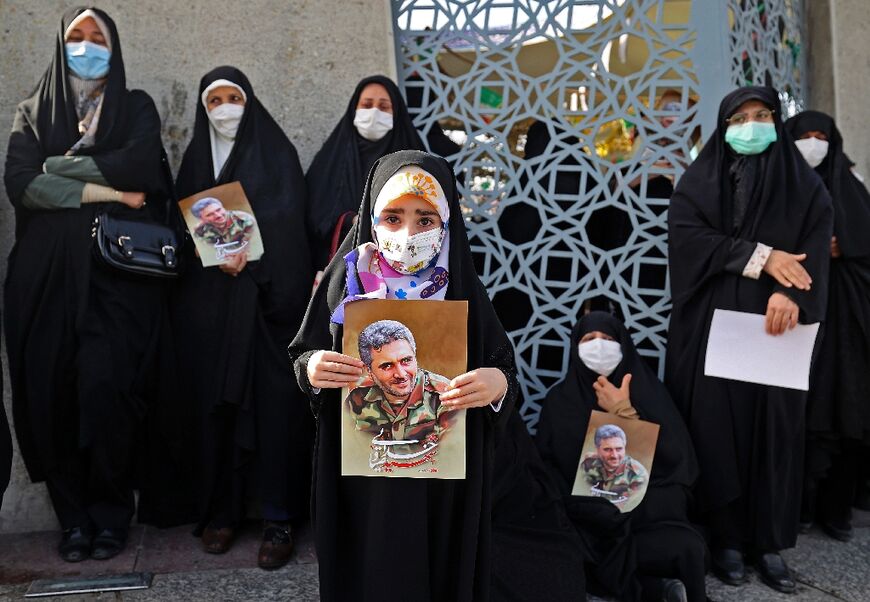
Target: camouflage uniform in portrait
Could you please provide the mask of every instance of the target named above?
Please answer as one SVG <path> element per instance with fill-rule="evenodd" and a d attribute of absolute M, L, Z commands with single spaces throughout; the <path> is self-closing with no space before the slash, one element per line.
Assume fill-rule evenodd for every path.
<path fill-rule="evenodd" d="M 422 443 L 434 434 L 437 441 L 449 425 L 450 412 L 441 410 L 440 394 L 446 391 L 450 381 L 444 377 L 419 368 L 416 377 L 415 386 L 406 402 L 401 406 L 390 404 L 379 387 L 368 382 L 353 390 L 348 397 L 356 430 L 379 434 L 383 428 L 381 439 L 397 441 L 416 440 Z"/>
<path fill-rule="evenodd" d="M 648 481 L 649 477 L 647 471 L 641 463 L 626 455 L 621 464 L 613 471 L 608 470 L 599 456 L 593 453 L 586 456 L 581 465 L 587 482 L 592 488 L 616 494 L 620 497 L 628 498 L 634 493 L 641 490 Z"/>
<path fill-rule="evenodd" d="M 194 232 L 195 236 L 203 239 L 212 245 L 232 243 L 241 243 L 249 238 L 253 231 L 256 225 L 254 217 L 248 213 L 241 211 L 227 211 L 227 225 L 222 228 L 208 222 L 199 223 Z"/>

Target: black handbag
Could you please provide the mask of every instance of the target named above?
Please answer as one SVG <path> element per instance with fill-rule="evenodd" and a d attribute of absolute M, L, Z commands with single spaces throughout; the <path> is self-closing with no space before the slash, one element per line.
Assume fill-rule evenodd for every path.
<path fill-rule="evenodd" d="M 155 222 L 116 218 L 102 211 L 95 219 L 92 235 L 95 239 L 94 253 L 105 265 L 126 272 L 140 275 L 172 278 L 178 276 L 178 242 L 176 233 L 171 227 Z"/>
<path fill-rule="evenodd" d="M 168 225 L 153 221 L 121 218 L 112 215 L 108 212 L 102 211 L 95 218 L 91 233 L 94 240 L 93 251 L 96 258 L 102 263 L 114 269 L 133 274 L 155 277 L 171 278 L 178 277 L 179 237 L 176 231 Z M 164 152 L 162 159 L 163 173 L 168 182 L 170 192 L 167 196 L 165 216 L 168 223 L 172 214 L 173 188 L 167 159 Z"/>

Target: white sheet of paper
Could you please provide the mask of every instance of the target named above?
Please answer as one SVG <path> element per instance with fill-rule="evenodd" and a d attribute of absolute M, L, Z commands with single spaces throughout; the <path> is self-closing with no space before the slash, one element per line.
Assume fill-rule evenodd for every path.
<path fill-rule="evenodd" d="M 764 330 L 765 315 L 727 310 L 715 309 L 712 320 L 705 359 L 705 375 L 754 383 L 808 391 L 811 357 L 820 324 L 799 325 L 779 336 L 768 335 Z"/>

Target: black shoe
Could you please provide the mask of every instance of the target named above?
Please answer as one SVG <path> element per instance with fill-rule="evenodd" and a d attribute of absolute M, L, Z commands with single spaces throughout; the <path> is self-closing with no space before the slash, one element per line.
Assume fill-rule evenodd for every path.
<path fill-rule="evenodd" d="M 712 551 L 712 569 L 717 578 L 727 584 L 737 586 L 741 585 L 747 582 L 747 576 L 742 552 L 736 549 L 720 548 Z"/>
<path fill-rule="evenodd" d="M 831 537 L 842 542 L 846 542 L 851 541 L 853 532 L 850 524 L 845 528 L 826 522 L 822 522 L 820 526 L 825 533 Z"/>
<path fill-rule="evenodd" d="M 107 560 L 116 556 L 124 549 L 128 533 L 127 529 L 106 528 L 100 531 L 93 540 L 91 552 L 91 558 L 97 560 Z"/>
<path fill-rule="evenodd" d="M 780 592 L 789 594 L 795 592 L 796 588 L 796 584 L 787 565 L 784 560 L 778 552 L 771 552 L 760 555 L 756 566 L 763 582 L 770 587 Z"/>
<path fill-rule="evenodd" d="M 688 602 L 687 592 L 684 585 L 680 580 L 672 578 L 667 578 L 662 580 L 663 582 L 662 597 L 662 602 Z"/>
<path fill-rule="evenodd" d="M 68 562 L 79 562 L 87 558 L 90 554 L 92 542 L 92 535 L 89 527 L 76 527 L 62 531 L 62 540 L 58 547 L 58 552 L 61 558 Z"/>
<path fill-rule="evenodd" d="M 258 566 L 266 570 L 279 568 L 287 564 L 291 557 L 293 549 L 293 542 L 289 524 L 266 521 L 264 525 L 263 538 L 258 553 Z"/>

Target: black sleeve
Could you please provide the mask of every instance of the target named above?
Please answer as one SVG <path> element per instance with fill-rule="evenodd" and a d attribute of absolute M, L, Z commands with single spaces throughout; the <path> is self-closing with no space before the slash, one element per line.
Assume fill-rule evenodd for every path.
<path fill-rule="evenodd" d="M 830 197 L 821 183 L 817 195 L 821 197 L 814 204 L 816 211 L 810 217 L 798 248 L 790 251 L 796 253 L 807 253 L 807 258 L 802 264 L 812 279 L 811 289 L 805 292 L 792 287 L 785 287 L 777 282 L 772 292 L 779 292 L 786 295 L 800 307 L 800 322 L 805 323 L 812 323 L 824 321 L 826 313 L 828 294 L 828 282 L 830 266 L 830 242 L 833 235 L 833 226 L 834 212 Z"/>
<path fill-rule="evenodd" d="M 724 271 L 738 275 L 742 275 L 745 268 L 750 259 L 757 248 L 757 244 L 741 239 L 731 239 L 731 247 L 726 264 L 725 263 Z"/>
<path fill-rule="evenodd" d="M 162 145 L 160 134 L 160 118 L 152 99 L 144 91 L 134 90 L 128 93 L 126 112 L 127 131 L 124 143 L 121 147 L 93 155 L 95 161 L 109 185 L 117 190 L 129 192 L 143 192 L 147 194 L 166 194 L 168 191 L 161 165 Z"/>
<path fill-rule="evenodd" d="M 298 385 L 303 392 L 308 396 L 312 412 L 316 419 L 319 415 L 320 406 L 328 395 L 329 391 L 322 391 L 315 393 L 308 379 L 307 372 L 307 364 L 313 354 L 320 350 L 334 350 L 334 340 L 342 335 L 339 327 L 335 335 L 331 332 L 330 313 L 327 301 L 328 278 L 325 276 L 316 290 L 309 304 L 300 329 L 288 348 L 289 357 L 292 362 Z"/>
<path fill-rule="evenodd" d="M 4 174 L 4 183 L 10 200 L 16 208 L 21 208 L 25 191 L 32 181 L 38 176 L 43 174 L 42 167 L 45 158 L 23 108 L 19 106 L 16 113 L 8 143 Z"/>

